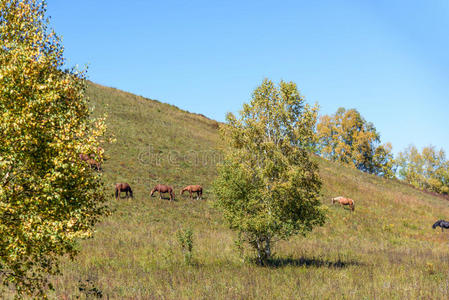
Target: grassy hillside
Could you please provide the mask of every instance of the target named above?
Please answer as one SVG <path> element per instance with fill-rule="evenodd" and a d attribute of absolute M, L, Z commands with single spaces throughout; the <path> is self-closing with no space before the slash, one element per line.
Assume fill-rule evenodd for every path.
<path fill-rule="evenodd" d="M 279 243 L 275 249 L 277 260 L 273 267 L 260 267 L 244 262 L 233 244 L 235 234 L 228 230 L 220 214 L 213 206 L 214 199 L 208 190 L 215 175 L 215 162 L 220 159 L 218 149 L 220 144 L 216 122 L 199 115 L 191 114 L 172 106 L 113 89 L 91 84 L 88 92 L 96 115 L 107 113 L 109 130 L 115 134 L 118 143 L 104 146 L 109 158 L 104 167 L 114 213 L 98 226 L 95 238 L 81 243 L 80 254 L 75 261 L 66 261 L 63 265 L 63 276 L 54 278 L 55 291 L 51 296 L 55 298 L 68 299 L 101 292 L 104 297 L 115 299 L 326 299 L 334 298 L 359 299 L 447 298 L 449 294 L 449 282 L 447 278 L 449 267 L 449 234 L 430 228 L 436 219 L 449 216 L 448 202 L 418 191 L 398 182 L 381 179 L 319 159 L 323 181 L 322 202 L 329 207 L 328 220 L 324 226 L 316 229 L 306 237 L 296 237 L 289 241 Z M 178 229 L 193 229 L 194 247 L 194 265 L 186 265 L 176 235 Z M 166 183 L 174 186 L 177 194 L 175 203 L 149 196 L 149 192 L 156 183 Z M 179 196 L 179 189 L 188 184 L 202 184 L 205 188 L 204 201 L 193 201 Z M 113 199 L 113 183 L 126 181 L 134 188 L 135 199 Z M 346 195 L 356 200 L 355 213 L 330 204 L 330 196 Z"/>

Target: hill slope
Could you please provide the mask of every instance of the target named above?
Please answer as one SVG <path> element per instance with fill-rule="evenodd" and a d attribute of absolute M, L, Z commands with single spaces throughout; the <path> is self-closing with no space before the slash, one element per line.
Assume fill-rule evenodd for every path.
<path fill-rule="evenodd" d="M 95 238 L 81 243 L 80 255 L 73 262 L 68 261 L 63 264 L 64 275 L 53 279 L 56 290 L 51 296 L 61 298 L 99 292 L 113 299 L 236 299 L 256 298 L 260 299 L 335 298 L 445 298 L 449 297 L 449 282 L 446 277 L 449 266 L 448 234 L 432 230 L 431 226 L 435 220 L 449 215 L 449 209 L 446 201 L 418 191 L 398 182 L 381 179 L 319 159 L 323 183 L 322 200 L 329 208 L 327 223 L 306 237 L 296 237 L 287 242 L 280 242 L 275 248 L 279 264 L 269 268 L 262 268 L 242 261 L 233 243 L 236 234 L 228 230 L 220 214 L 213 206 L 214 199 L 208 190 L 215 175 L 215 163 L 220 160 L 218 149 L 220 145 L 216 122 L 199 115 L 187 113 L 176 107 L 91 83 L 88 91 L 95 115 L 108 113 L 108 129 L 116 135 L 117 143 L 105 146 L 108 159 L 104 166 L 105 178 L 111 193 L 111 205 L 116 212 L 99 225 Z M 192 228 L 194 235 L 194 265 L 186 266 L 176 236 L 178 229 Z M 149 192 L 155 183 L 166 183 L 175 186 L 177 201 L 173 203 L 149 196 Z M 205 188 L 205 201 L 193 201 L 179 196 L 179 189 L 188 184 L 202 184 Z M 135 199 L 113 199 L 113 182 L 127 181 L 134 188 Z M 355 213 L 330 204 L 330 196 L 344 195 L 357 200 Z"/>

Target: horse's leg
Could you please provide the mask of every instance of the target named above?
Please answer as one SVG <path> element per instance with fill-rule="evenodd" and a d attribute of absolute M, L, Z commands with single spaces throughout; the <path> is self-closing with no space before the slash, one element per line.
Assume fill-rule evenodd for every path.
<path fill-rule="evenodd" d="M 193 194 L 192 190 L 189 190 L 190 199 L 193 200 Z"/>

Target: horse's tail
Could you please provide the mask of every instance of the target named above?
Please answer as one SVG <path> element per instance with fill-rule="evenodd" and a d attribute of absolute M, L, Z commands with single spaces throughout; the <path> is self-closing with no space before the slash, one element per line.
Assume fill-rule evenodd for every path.
<path fill-rule="evenodd" d="M 115 195 L 116 199 L 118 199 L 119 193 L 119 189 L 116 185 L 115 190 Z"/>
<path fill-rule="evenodd" d="M 173 189 L 170 190 L 171 200 L 174 200 L 175 199 L 175 195 L 174 194 Z"/>
<path fill-rule="evenodd" d="M 352 203 L 351 208 L 353 212 L 355 209 L 355 202 L 356 201 L 352 200 Z"/>
<path fill-rule="evenodd" d="M 129 189 L 130 197 L 133 198 L 133 192 L 130 186 Z"/>

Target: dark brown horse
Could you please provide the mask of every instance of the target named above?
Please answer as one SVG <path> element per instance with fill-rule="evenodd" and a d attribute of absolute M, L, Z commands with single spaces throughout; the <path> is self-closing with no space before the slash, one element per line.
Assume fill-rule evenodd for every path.
<path fill-rule="evenodd" d="M 161 193 L 169 193 L 171 202 L 172 201 L 174 201 L 174 197 L 173 188 L 169 186 L 161 184 L 159 184 L 155 186 L 151 192 L 151 195 L 149 196 L 153 196 L 154 192 L 159 192 L 160 199 L 162 199 Z"/>
<path fill-rule="evenodd" d="M 115 194 L 116 200 L 120 197 L 120 193 L 123 192 L 127 193 L 126 194 L 126 198 L 130 197 L 133 198 L 133 193 L 131 188 L 129 184 L 127 183 L 116 183 L 115 186 Z M 129 197 L 128 195 L 129 192 Z"/>
<path fill-rule="evenodd" d="M 81 160 L 86 162 L 92 169 L 97 169 L 95 170 L 100 171 L 102 170 L 101 166 L 102 165 L 90 156 L 86 154 L 80 154 L 79 157 Z"/>
<path fill-rule="evenodd" d="M 201 198 L 202 198 L 202 186 L 198 185 L 191 185 L 187 186 L 181 190 L 180 194 L 183 195 L 184 192 L 187 191 L 188 191 L 190 195 L 190 199 L 193 199 L 193 193 L 197 193 L 197 200 Z"/>
<path fill-rule="evenodd" d="M 434 229 L 438 226 L 440 226 L 443 233 L 443 229 L 449 229 L 449 222 L 444 220 L 439 220 L 433 224 L 432 228 Z"/>

